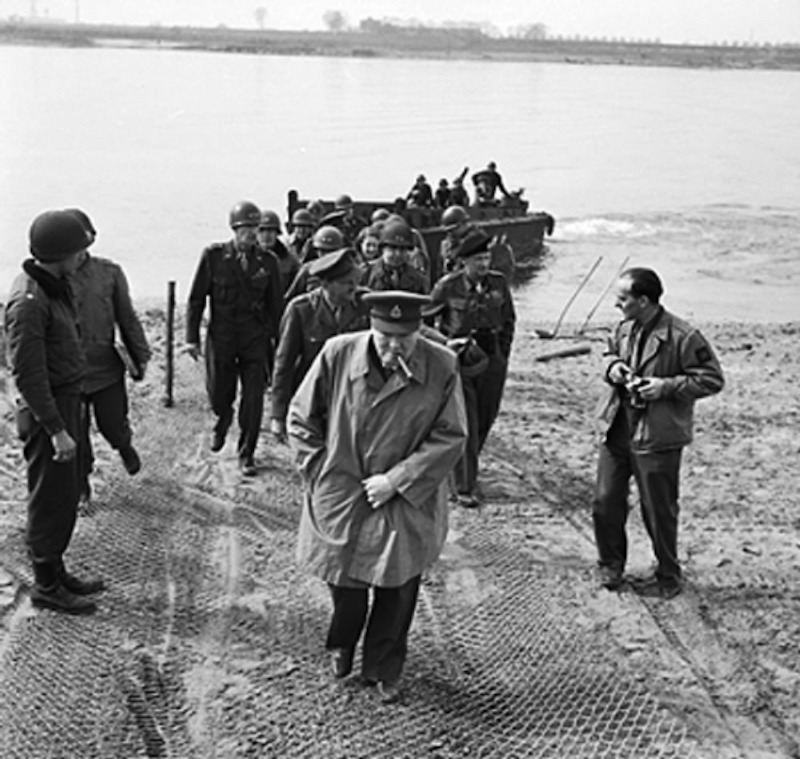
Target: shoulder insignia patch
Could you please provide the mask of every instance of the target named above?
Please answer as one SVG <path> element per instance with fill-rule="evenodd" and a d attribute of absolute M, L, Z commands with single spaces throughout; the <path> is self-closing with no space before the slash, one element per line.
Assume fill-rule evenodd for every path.
<path fill-rule="evenodd" d="M 702 346 L 697 349 L 695 354 L 696 358 L 699 363 L 706 363 L 710 361 L 711 357 L 711 352 L 707 346 Z"/>

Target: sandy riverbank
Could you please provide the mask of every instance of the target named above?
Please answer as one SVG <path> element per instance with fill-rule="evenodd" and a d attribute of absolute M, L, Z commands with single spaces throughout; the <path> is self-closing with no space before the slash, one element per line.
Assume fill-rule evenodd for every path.
<path fill-rule="evenodd" d="M 800 671 L 795 644 L 800 636 L 800 547 L 796 489 L 800 474 L 800 403 L 796 390 L 800 324 L 702 324 L 721 357 L 728 384 L 723 394 L 697 404 L 696 443 L 685 453 L 680 544 L 689 582 L 687 591 L 673 602 L 642 601 L 628 591 L 617 594 L 598 589 L 593 579 L 594 550 L 591 536 L 590 503 L 596 456 L 591 414 L 599 391 L 600 341 L 538 340 L 531 331 L 517 336 L 503 409 L 483 459 L 482 486 L 488 503 L 482 513 L 454 512 L 453 530 L 476 518 L 502 524 L 515 548 L 523 548 L 550 569 L 562 567 L 586 627 L 611 636 L 616 647 L 607 654 L 635 673 L 652 694 L 704 741 L 707 757 L 791 757 L 800 749 Z M 155 307 L 142 310 L 157 355 L 146 382 L 131 387 L 137 444 L 145 462 L 158 456 L 164 358 L 163 311 Z M 0 522 L 7 537 L 24 523 L 24 483 L 20 447 L 13 435 L 6 393 L 3 402 L 0 441 Z M 179 408 L 175 413 L 205 416 L 200 372 L 181 355 L 177 359 Z M 187 445 L 178 472 L 204 467 L 221 497 L 236 498 L 238 485 L 227 476 L 217 476 L 205 450 Z M 270 465 L 260 476 L 263 482 L 293 477 L 288 450 L 277 450 L 265 433 L 259 456 Z M 646 569 L 652 557 L 637 513 L 632 514 L 632 570 Z M 102 495 L 105 480 L 118 475 L 118 463 L 101 441 L 98 445 L 97 491 Z M 7 616 L 17 590 L 11 577 L 3 573 L 0 555 L 0 596 Z M 589 353 L 546 362 L 535 360 L 545 353 L 575 345 L 588 345 Z M 541 519 L 542 510 L 560 516 L 551 523 Z"/>

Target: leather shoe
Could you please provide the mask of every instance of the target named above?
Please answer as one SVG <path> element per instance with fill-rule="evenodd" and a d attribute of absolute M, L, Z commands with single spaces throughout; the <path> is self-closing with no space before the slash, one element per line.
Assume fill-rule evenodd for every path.
<path fill-rule="evenodd" d="M 623 575 L 621 571 L 607 566 L 599 567 L 599 576 L 601 586 L 611 591 L 618 590 L 625 582 Z"/>
<path fill-rule="evenodd" d="M 74 615 L 88 615 L 94 613 L 98 608 L 93 601 L 75 594 L 68 590 L 60 582 L 48 588 L 34 585 L 30 593 L 31 601 L 34 607 L 45 608 L 58 612 Z"/>
<path fill-rule="evenodd" d="M 478 508 L 480 505 L 480 499 L 473 493 L 459 493 L 457 497 L 457 504 L 464 508 Z"/>
<path fill-rule="evenodd" d="M 119 450 L 119 453 L 128 474 L 133 475 L 137 474 L 141 468 L 141 461 L 137 451 L 132 445 L 128 445 L 128 446 Z"/>
<path fill-rule="evenodd" d="M 254 461 L 252 457 L 242 457 L 239 461 L 240 470 L 244 476 L 251 477 L 257 475 L 257 470 Z"/>
<path fill-rule="evenodd" d="M 351 673 L 354 653 L 352 649 L 338 648 L 330 650 L 330 666 L 332 674 L 336 678 L 343 678 L 347 676 Z"/>
<path fill-rule="evenodd" d="M 224 447 L 225 441 L 225 434 L 220 432 L 215 431 L 213 434 L 212 440 L 210 448 L 212 452 L 218 452 Z"/>
<path fill-rule="evenodd" d="M 64 570 L 60 576 L 61 585 L 68 591 L 78 596 L 85 596 L 94 594 L 106 590 L 106 584 L 101 578 L 81 579 Z"/>
<path fill-rule="evenodd" d="M 377 686 L 378 692 L 378 697 L 381 703 L 386 704 L 393 704 L 399 701 L 401 696 L 399 686 L 397 682 L 379 681 Z"/>
<path fill-rule="evenodd" d="M 679 595 L 682 591 L 682 585 L 678 582 L 657 582 L 646 585 L 633 586 L 636 592 L 640 597 L 655 598 L 659 598 L 663 600 L 670 600 Z"/>

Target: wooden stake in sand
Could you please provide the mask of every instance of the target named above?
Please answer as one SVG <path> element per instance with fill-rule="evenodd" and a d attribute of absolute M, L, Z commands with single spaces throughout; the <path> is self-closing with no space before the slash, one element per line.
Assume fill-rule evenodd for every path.
<path fill-rule="evenodd" d="M 176 285 L 174 281 L 169 281 L 167 297 L 166 328 L 166 365 L 165 392 L 163 403 L 165 407 L 172 407 L 174 403 L 173 394 L 174 368 L 174 327 L 175 295 Z"/>

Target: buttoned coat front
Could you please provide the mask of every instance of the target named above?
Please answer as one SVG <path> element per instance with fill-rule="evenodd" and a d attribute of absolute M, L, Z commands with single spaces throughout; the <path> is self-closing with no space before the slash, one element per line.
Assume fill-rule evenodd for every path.
<path fill-rule="evenodd" d="M 291 401 L 288 418 L 288 431 L 306 487 L 298 541 L 298 560 L 308 571 L 337 586 L 366 584 L 396 588 L 421 573 L 437 559 L 447 533 L 447 477 L 462 452 L 468 429 L 455 354 L 421 337 L 407 363 L 409 372 L 395 372 L 385 381 L 369 356 L 370 332 L 334 336 L 325 345 Z M 374 510 L 367 500 L 362 480 L 376 474 L 386 474 L 397 492 L 386 504 Z"/>

